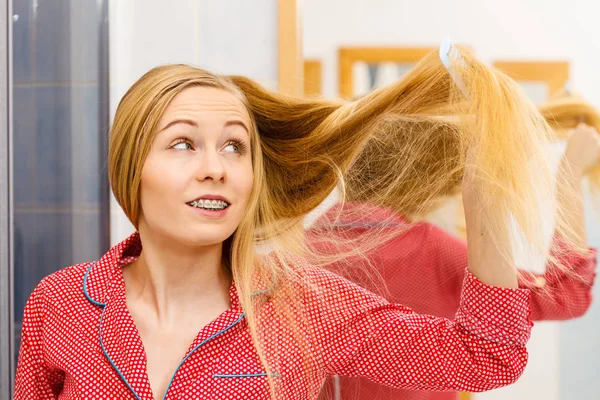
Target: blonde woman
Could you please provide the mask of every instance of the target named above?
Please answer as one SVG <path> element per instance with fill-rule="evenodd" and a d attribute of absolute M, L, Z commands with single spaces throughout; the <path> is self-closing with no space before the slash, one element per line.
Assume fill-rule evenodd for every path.
<path fill-rule="evenodd" d="M 410 389 L 483 391 L 513 383 L 521 374 L 528 358 L 525 347 L 530 331 L 530 292 L 517 287 L 517 275 L 506 252 L 512 238 L 506 232 L 506 218 L 509 213 L 520 223 L 532 244 L 541 240 L 536 192 L 552 183 L 543 173 L 531 180 L 543 139 L 550 131 L 511 80 L 485 66 L 463 49 L 455 71 L 463 76 L 460 89 L 435 54 L 431 54 L 403 80 L 352 104 L 297 99 L 270 93 L 246 78 L 218 76 L 190 66 L 174 65 L 153 69 L 132 86 L 118 107 L 110 138 L 109 175 L 115 197 L 138 231 L 97 260 L 64 269 L 42 280 L 26 304 L 15 391 L 15 399 L 268 399 L 315 399 L 327 375 L 360 375 L 383 384 Z M 465 122 L 455 132 L 470 161 L 465 171 L 464 201 L 469 233 L 469 271 L 465 278 L 460 308 L 453 320 L 417 314 L 404 306 L 393 304 L 305 260 L 301 223 L 303 216 L 322 202 L 347 171 L 383 118 L 429 119 L 450 113 Z M 518 135 L 524 136 L 519 149 L 498 145 Z"/>

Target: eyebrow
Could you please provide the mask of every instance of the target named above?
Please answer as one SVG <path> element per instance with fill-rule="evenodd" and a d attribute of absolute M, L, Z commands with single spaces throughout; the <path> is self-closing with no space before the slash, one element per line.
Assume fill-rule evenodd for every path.
<path fill-rule="evenodd" d="M 189 119 L 177 119 L 170 122 L 158 132 L 161 132 L 177 124 L 185 124 L 197 128 L 198 124 L 194 121 Z M 246 124 L 242 121 L 238 119 L 229 120 L 225 123 L 224 127 L 228 127 L 230 126 L 237 125 L 245 129 L 249 134 L 249 130 Z"/>
<path fill-rule="evenodd" d="M 192 120 L 188 119 L 177 119 L 170 122 L 158 132 L 161 132 L 177 124 L 185 124 L 197 128 L 198 126 L 196 122 Z"/>
<path fill-rule="evenodd" d="M 237 119 L 232 119 L 234 120 L 229 120 L 225 123 L 224 127 L 228 127 L 233 125 L 237 125 L 245 129 L 248 134 L 250 131 L 245 123 L 241 120 Z"/>

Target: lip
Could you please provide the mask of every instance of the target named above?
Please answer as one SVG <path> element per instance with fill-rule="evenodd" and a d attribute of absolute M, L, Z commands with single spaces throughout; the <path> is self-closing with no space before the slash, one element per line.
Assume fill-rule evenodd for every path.
<path fill-rule="evenodd" d="M 231 206 L 231 202 L 226 198 L 219 195 L 207 194 L 199 197 L 187 203 L 186 204 L 198 215 L 215 219 L 219 219 L 226 216 Z M 229 205 L 225 209 L 221 210 L 211 210 L 194 207 L 188 204 L 198 200 L 214 200 L 223 201 Z"/>
<path fill-rule="evenodd" d="M 231 202 L 226 198 L 222 196 L 218 195 L 206 194 L 189 201 L 186 203 L 190 203 L 194 201 L 203 200 L 218 200 L 223 201 L 230 205 L 231 205 Z"/>
<path fill-rule="evenodd" d="M 226 216 L 228 212 L 230 207 L 228 207 L 222 210 L 210 210 L 199 208 L 194 207 L 188 205 L 192 212 L 196 213 L 196 215 L 200 215 L 206 217 L 212 218 L 214 219 L 218 219 L 222 218 Z"/>

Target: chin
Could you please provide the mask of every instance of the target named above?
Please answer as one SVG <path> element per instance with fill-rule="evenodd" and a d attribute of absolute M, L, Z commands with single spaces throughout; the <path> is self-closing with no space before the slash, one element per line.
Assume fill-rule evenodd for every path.
<path fill-rule="evenodd" d="M 180 233 L 177 239 L 188 245 L 195 247 L 210 246 L 221 244 L 230 237 L 233 233 L 233 231 L 221 229 L 203 229 L 201 230 L 191 230 L 183 237 Z"/>
<path fill-rule="evenodd" d="M 213 224 L 201 224 L 195 223 L 191 224 L 187 221 L 173 224 L 174 221 L 156 221 L 156 223 L 146 226 L 146 230 L 153 231 L 156 240 L 163 240 L 167 242 L 174 242 L 185 246 L 194 247 L 212 246 L 220 244 L 232 236 L 237 228 L 234 224 L 221 225 Z"/>

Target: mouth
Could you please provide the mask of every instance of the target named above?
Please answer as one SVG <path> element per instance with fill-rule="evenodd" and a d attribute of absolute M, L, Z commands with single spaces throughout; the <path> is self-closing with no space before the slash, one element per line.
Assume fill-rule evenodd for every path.
<path fill-rule="evenodd" d="M 185 203 L 188 205 L 195 208 L 211 211 L 221 211 L 227 209 L 231 204 L 224 198 L 220 196 L 203 196 L 192 201 Z"/>

